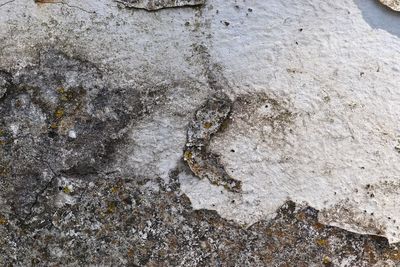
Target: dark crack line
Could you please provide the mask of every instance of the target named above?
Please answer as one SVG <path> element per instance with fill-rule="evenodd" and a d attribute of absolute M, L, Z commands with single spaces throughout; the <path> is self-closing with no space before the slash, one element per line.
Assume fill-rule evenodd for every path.
<path fill-rule="evenodd" d="M 15 2 L 15 0 L 11 0 L 9 1 L 8 1 L 2 4 L 0 4 L 0 8 L 4 6 L 13 2 Z"/>
<path fill-rule="evenodd" d="M 94 11 L 89 11 L 81 7 L 73 5 L 67 4 L 69 3 L 61 2 L 63 4 L 71 8 L 75 8 L 80 10 L 89 14 L 96 14 L 96 12 Z"/>
<path fill-rule="evenodd" d="M 61 1 L 57 2 L 47 1 L 37 1 L 37 3 L 50 4 L 60 4 L 65 5 L 71 8 L 75 8 L 80 10 L 89 14 L 96 14 L 96 12 L 94 11 L 89 11 L 81 7 L 69 4 L 67 2 Z M 16 0 L 12 0 L 14 1 Z"/>
<path fill-rule="evenodd" d="M 140 10 L 144 10 L 148 12 L 155 12 L 159 11 L 163 9 L 184 8 L 193 8 L 201 6 L 205 5 L 203 4 L 205 3 L 187 4 L 180 5 L 174 6 L 164 6 L 156 8 L 143 7 L 139 7 L 135 6 L 134 5 L 123 0 L 113 0 L 116 2 L 123 5 L 128 8 Z"/>
<path fill-rule="evenodd" d="M 35 200 L 34 201 L 29 209 L 29 213 L 25 216 L 24 221 L 27 221 L 32 218 L 31 217 L 33 213 L 33 209 L 36 207 L 39 202 L 39 200 L 40 196 L 44 194 L 54 181 L 59 175 L 56 173 L 48 162 L 40 158 L 36 157 L 34 157 L 36 160 L 40 162 L 45 164 L 49 169 L 52 172 L 53 176 L 44 186 L 35 196 Z"/>

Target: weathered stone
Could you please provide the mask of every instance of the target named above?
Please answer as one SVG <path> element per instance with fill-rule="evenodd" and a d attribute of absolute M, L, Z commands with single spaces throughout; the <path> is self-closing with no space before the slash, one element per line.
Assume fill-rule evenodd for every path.
<path fill-rule="evenodd" d="M 4 93 L 0 99 L 0 266 L 288 266 L 394 266 L 399 265 L 400 214 L 397 204 L 400 191 L 399 174 L 400 161 L 398 69 L 400 41 L 384 30 L 378 30 L 363 17 L 363 8 L 372 8 L 366 17 L 378 19 L 390 15 L 384 22 L 386 28 L 397 28 L 398 15 L 372 1 L 334 0 L 237 1 L 213 0 L 195 8 L 174 8 L 197 1 L 122 1 L 128 6 L 147 9 L 172 8 L 154 13 L 127 9 L 111 0 L 61 1 L 11 1 L 0 3 L 0 85 Z"/>
<path fill-rule="evenodd" d="M 398 0 L 379 0 L 381 3 L 396 11 L 400 11 L 400 1 Z"/>
<path fill-rule="evenodd" d="M 3 98 L 7 91 L 7 89 L 10 85 L 10 79 L 9 75 L 5 72 L 1 72 L 0 70 L 0 99 Z"/>
<path fill-rule="evenodd" d="M 205 0 L 116 0 L 116 1 L 121 3 L 128 7 L 133 8 L 145 9 L 151 11 L 157 10 L 165 8 L 181 7 L 186 6 L 194 6 L 203 5 L 205 2 Z"/>
<path fill-rule="evenodd" d="M 216 185 L 221 185 L 231 191 L 240 192 L 241 188 L 241 183 L 228 175 L 224 167 L 220 162 L 217 155 L 210 153 L 208 147 L 212 136 L 222 129 L 227 122 L 229 118 L 232 103 L 227 95 L 222 94 L 211 97 L 199 110 L 196 111 L 195 117 L 191 122 L 188 128 L 186 147 L 184 153 L 184 159 L 188 164 L 193 173 L 201 179 L 206 178 L 212 183 Z"/>
<path fill-rule="evenodd" d="M 5 87 L 0 87 L 0 98 L 2 98 L 5 94 L 7 90 Z"/>

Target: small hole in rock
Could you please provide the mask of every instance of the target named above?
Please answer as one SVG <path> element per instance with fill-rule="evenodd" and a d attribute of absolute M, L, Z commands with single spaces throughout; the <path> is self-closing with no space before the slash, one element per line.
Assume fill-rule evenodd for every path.
<path fill-rule="evenodd" d="M 53 139 L 57 137 L 59 135 L 54 131 L 49 131 L 48 133 L 48 137 L 53 138 Z"/>

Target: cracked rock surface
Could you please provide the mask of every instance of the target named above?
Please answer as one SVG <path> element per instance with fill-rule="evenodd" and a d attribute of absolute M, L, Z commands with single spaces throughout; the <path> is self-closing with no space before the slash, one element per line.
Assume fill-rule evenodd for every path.
<path fill-rule="evenodd" d="M 133 8 L 145 9 L 151 11 L 157 10 L 165 8 L 171 8 L 189 6 L 197 6 L 205 4 L 205 0 L 117 0 L 117 2 L 121 3 L 128 7 Z"/>
<path fill-rule="evenodd" d="M 397 204 L 399 192 L 400 141 L 398 120 L 400 116 L 399 71 L 395 66 L 400 59 L 400 43 L 398 38 L 382 30 L 376 30 L 367 23 L 353 0 L 323 1 L 260 1 L 140 0 L 34 1 L 16 0 L 0 2 L 0 266 L 293 266 L 399 266 L 400 215 Z"/>

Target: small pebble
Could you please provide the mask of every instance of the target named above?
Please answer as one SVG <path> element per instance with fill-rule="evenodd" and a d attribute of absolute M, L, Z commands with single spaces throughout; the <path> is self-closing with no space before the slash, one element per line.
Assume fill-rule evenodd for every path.
<path fill-rule="evenodd" d="M 77 137 L 77 135 L 75 131 L 74 130 L 70 130 L 68 133 L 69 138 L 74 139 L 78 138 Z"/>

